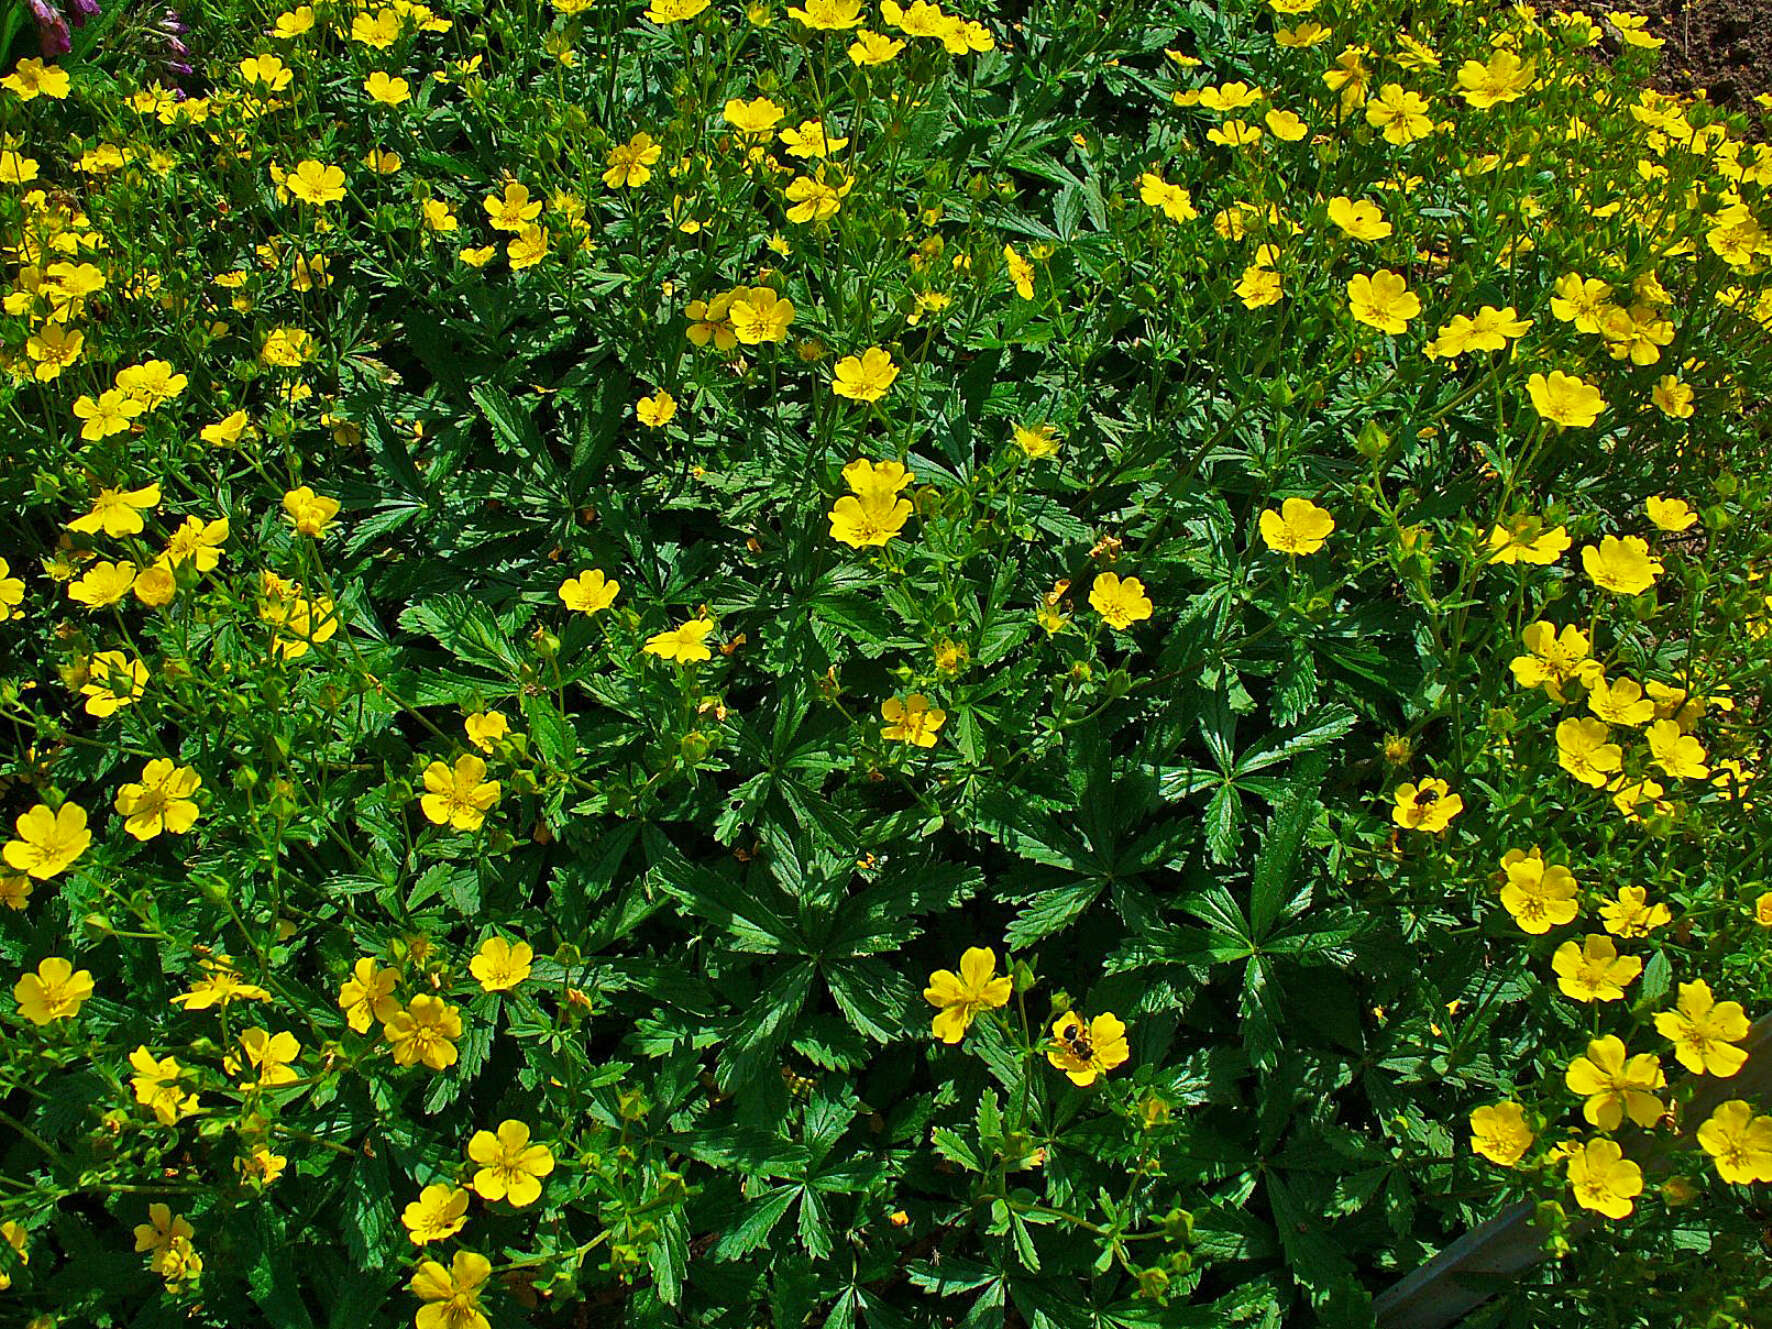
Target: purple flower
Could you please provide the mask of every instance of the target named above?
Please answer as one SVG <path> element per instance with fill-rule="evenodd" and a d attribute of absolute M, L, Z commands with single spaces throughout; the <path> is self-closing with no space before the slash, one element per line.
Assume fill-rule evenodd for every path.
<path fill-rule="evenodd" d="M 67 22 L 58 7 L 49 0 L 28 0 L 29 7 L 39 30 L 40 50 L 43 58 L 49 61 L 71 50 L 71 39 Z"/>
<path fill-rule="evenodd" d="M 100 6 L 97 0 L 71 0 L 73 15 L 73 22 L 76 27 L 83 26 L 88 19 L 98 16 L 100 12 Z"/>

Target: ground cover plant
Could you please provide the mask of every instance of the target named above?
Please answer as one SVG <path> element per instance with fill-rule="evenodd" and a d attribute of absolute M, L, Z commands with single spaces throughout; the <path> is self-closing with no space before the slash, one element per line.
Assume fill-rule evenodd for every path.
<path fill-rule="evenodd" d="M 0 83 L 2 872 L 0 876 L 0 1298 L 8 1324 L 89 1325 L 1251 1325 L 1371 1323 L 1373 1295 L 1470 1228 L 1526 1201 L 1547 1257 L 1473 1324 L 1748 1325 L 1764 1289 L 1772 1108 L 1753 1021 L 1772 1012 L 1764 705 L 1772 621 L 1764 401 L 1772 374 L 1772 156 L 1743 115 L 1653 90 L 1656 35 L 1631 13 L 1360 0 L 938 7 L 925 0 L 551 0 L 371 4 L 18 10 Z"/>

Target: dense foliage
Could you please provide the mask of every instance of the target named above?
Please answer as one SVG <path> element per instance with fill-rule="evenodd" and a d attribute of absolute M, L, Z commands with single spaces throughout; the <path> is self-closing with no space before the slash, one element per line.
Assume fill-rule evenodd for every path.
<path fill-rule="evenodd" d="M 890 0 L 214 5 L 185 32 L 156 8 L 108 13 L 67 60 L 43 62 L 22 27 L 1 81 L 0 716 L 5 720 L 0 1279 L 9 1324 L 485 1327 L 490 1324 L 1207 1326 L 1370 1323 L 1373 1293 L 1514 1202 L 1532 1202 L 1549 1260 L 1481 1314 L 1494 1323 L 1743 1324 L 1763 1290 L 1772 1118 L 1749 1021 L 1769 1008 L 1765 703 L 1772 621 L 1764 401 L 1772 378 L 1772 156 L 1743 119 L 1651 90 L 1655 37 L 1632 15 L 1346 0 L 945 9 Z"/>

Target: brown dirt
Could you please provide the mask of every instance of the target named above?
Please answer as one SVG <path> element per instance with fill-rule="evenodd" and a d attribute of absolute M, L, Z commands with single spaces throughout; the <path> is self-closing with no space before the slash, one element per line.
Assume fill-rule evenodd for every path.
<path fill-rule="evenodd" d="M 1637 7 L 1651 18 L 1651 30 L 1665 38 L 1659 81 L 1670 90 L 1687 93 L 1704 88 L 1715 105 L 1746 113 L 1756 121 L 1761 108 L 1754 104 L 1756 94 L 1772 92 L 1772 0 L 1644 0 Z"/>

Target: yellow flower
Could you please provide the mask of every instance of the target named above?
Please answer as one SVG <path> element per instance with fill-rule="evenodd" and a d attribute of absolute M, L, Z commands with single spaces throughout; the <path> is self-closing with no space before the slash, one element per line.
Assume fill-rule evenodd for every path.
<path fill-rule="evenodd" d="M 461 831 L 475 831 L 482 826 L 486 811 L 499 802 L 501 795 L 500 781 L 486 781 L 486 764 L 479 756 L 465 754 L 457 758 L 453 769 L 441 760 L 433 760 L 424 772 L 424 785 L 428 792 L 421 796 L 421 810 L 429 821 Z"/>
<path fill-rule="evenodd" d="M 980 1010 L 995 1010 L 1008 1004 L 1010 981 L 1007 976 L 996 976 L 996 953 L 987 946 L 970 946 L 960 958 L 960 972 L 955 974 L 951 969 L 937 969 L 929 977 L 929 987 L 923 988 L 923 999 L 940 1010 L 929 1028 L 945 1044 L 956 1044 L 963 1037 Z"/>
<path fill-rule="evenodd" d="M 1546 530 L 1539 518 L 1529 515 L 1513 517 L 1506 525 L 1498 524 L 1493 525 L 1487 541 L 1490 552 L 1488 563 L 1507 565 L 1525 563 L 1540 566 L 1555 564 L 1571 545 L 1566 528 L 1560 525 Z"/>
<path fill-rule="evenodd" d="M 396 1012 L 385 1023 L 383 1033 L 392 1045 L 395 1064 L 406 1066 L 421 1063 L 433 1070 L 440 1071 L 455 1063 L 458 1057 L 455 1041 L 461 1037 L 462 1024 L 458 1010 L 432 994 L 421 994 L 414 997 L 406 1010 Z"/>
<path fill-rule="evenodd" d="M 1566 1069 L 1565 1082 L 1571 1092 L 1584 1098 L 1583 1113 L 1588 1123 L 1607 1133 L 1618 1129 L 1627 1113 L 1632 1122 L 1647 1129 L 1655 1126 L 1666 1109 L 1655 1093 L 1667 1086 L 1658 1058 L 1652 1054 L 1628 1055 L 1626 1046 L 1618 1037 L 1609 1035 L 1589 1041 L 1586 1055 L 1575 1058 Z"/>
<path fill-rule="evenodd" d="M 1452 819 L 1464 810 L 1462 796 L 1451 793 L 1446 781 L 1436 778 L 1427 778 L 1418 783 L 1403 783 L 1393 794 L 1392 820 L 1399 827 L 1437 833 L 1446 829 Z"/>
<path fill-rule="evenodd" d="M 901 532 L 913 509 L 909 500 L 896 497 L 892 492 L 871 491 L 863 494 L 839 496 L 828 515 L 831 537 L 855 548 L 883 546 Z"/>
<path fill-rule="evenodd" d="M 228 539 L 231 525 L 226 517 L 205 523 L 200 517 L 191 516 L 186 518 L 170 537 L 162 557 L 168 567 L 176 568 L 189 561 L 200 574 L 211 571 L 220 563 L 221 553 L 220 546 Z"/>
<path fill-rule="evenodd" d="M 604 184 L 611 189 L 636 188 L 645 184 L 651 177 L 651 167 L 659 161 L 664 149 L 645 132 L 636 132 L 626 144 L 613 146 L 606 156 L 606 170 L 602 177 Z M 707 6 L 707 0 L 687 0 L 687 3 L 698 5 L 696 12 Z M 658 0 L 658 3 L 682 4 L 684 0 Z M 668 21 L 654 18 L 653 10 L 649 9 L 646 16 L 657 21 Z"/>
<path fill-rule="evenodd" d="M 1501 893 L 1501 902 L 1524 932 L 1539 935 L 1573 920 L 1579 912 L 1577 881 L 1566 866 L 1545 864 L 1540 849 L 1535 847 L 1528 853 L 1511 849 L 1501 859 L 1505 880 Z"/>
<path fill-rule="evenodd" d="M 1250 124 L 1239 118 L 1226 120 L 1222 125 L 1209 130 L 1206 136 L 1208 141 L 1216 145 L 1231 147 L 1251 146 L 1259 141 L 1263 135 L 1263 131 L 1260 127 Z"/>
<path fill-rule="evenodd" d="M 1056 427 L 1048 423 L 1041 423 L 1032 425 L 1016 424 L 1013 428 L 1013 440 L 1029 458 L 1042 459 L 1055 455 L 1059 446 L 1059 438 Z"/>
<path fill-rule="evenodd" d="M 22 101 L 30 101 L 40 95 L 56 100 L 67 99 L 71 89 L 71 80 L 66 70 L 57 65 L 48 65 L 37 57 L 19 60 L 12 73 L 0 81 L 0 86 L 11 92 Z"/>
<path fill-rule="evenodd" d="M 521 271 L 538 265 L 545 257 L 549 250 L 549 237 L 545 229 L 536 224 L 527 224 L 508 243 L 506 249 L 507 258 L 513 271 Z"/>
<path fill-rule="evenodd" d="M 40 1026 L 76 1016 L 82 1004 L 93 995 L 92 973 L 84 969 L 76 970 L 68 960 L 52 956 L 41 960 L 35 973 L 27 972 L 20 976 L 12 989 L 21 1014 L 34 1024 Z"/>
<path fill-rule="evenodd" d="M 1667 374 L 1658 379 L 1651 392 L 1651 399 L 1656 408 L 1672 419 L 1689 419 L 1695 412 L 1692 403 L 1695 395 L 1691 386 L 1672 374 Z"/>
<path fill-rule="evenodd" d="M 87 699 L 83 707 L 86 713 L 97 718 L 107 718 L 121 708 L 134 704 L 144 694 L 149 672 L 141 660 L 131 660 L 119 651 L 102 651 L 95 654 L 88 663 L 87 680 L 79 690 Z"/>
<path fill-rule="evenodd" d="M 174 1056 L 156 1060 L 145 1046 L 139 1046 L 129 1055 L 130 1066 L 135 1072 L 130 1081 L 137 1102 L 151 1109 L 160 1125 L 172 1126 L 198 1110 L 199 1101 L 197 1093 L 185 1093 L 179 1084 L 184 1071 Z"/>
<path fill-rule="evenodd" d="M 1363 200 L 1357 202 L 1342 195 L 1330 199 L 1327 209 L 1327 219 L 1354 240 L 1373 241 L 1389 238 L 1394 228 L 1385 218 L 1377 204 Z"/>
<path fill-rule="evenodd" d="M 464 730 L 470 742 L 482 752 L 489 753 L 493 751 L 497 743 L 509 733 L 508 720 L 499 712 L 475 712 L 464 718 Z"/>
<path fill-rule="evenodd" d="M 1188 189 L 1164 181 L 1161 175 L 1146 172 L 1139 179 L 1141 201 L 1148 206 L 1161 210 L 1168 219 L 1179 222 L 1195 220 L 1199 215 L 1194 207 Z"/>
<path fill-rule="evenodd" d="M 1019 298 L 1026 300 L 1033 300 L 1035 270 L 1032 264 L 1011 245 L 1006 243 L 1003 248 L 1002 253 L 1010 278 Z"/>
<path fill-rule="evenodd" d="M 404 1207 L 401 1220 L 413 1244 L 420 1246 L 455 1235 L 465 1224 L 470 1198 L 468 1190 L 444 1184 L 432 1184 L 423 1188 L 419 1197 Z"/>
<path fill-rule="evenodd" d="M 280 1178 L 287 1164 L 287 1157 L 275 1154 L 260 1144 L 253 1147 L 250 1153 L 244 1157 L 235 1159 L 235 1168 L 249 1184 L 259 1189 L 271 1185 Z"/>
<path fill-rule="evenodd" d="M 15 911 L 22 911 L 27 907 L 35 885 L 28 876 L 20 873 L 0 875 L 0 905 Z"/>
<path fill-rule="evenodd" d="M 1565 941 L 1553 955 L 1552 965 L 1560 989 L 1565 995 L 1582 1002 L 1622 1000 L 1625 987 L 1641 973 L 1643 965 L 1639 958 L 1619 955 L 1611 938 L 1602 934 L 1588 934 L 1580 946 L 1573 940 Z"/>
<path fill-rule="evenodd" d="M 1585 427 L 1593 425 L 1599 414 L 1608 407 L 1598 389 L 1579 377 L 1554 369 L 1548 377 L 1541 373 L 1533 373 L 1528 380 L 1528 391 L 1535 411 L 1542 417 L 1562 427 Z"/>
<path fill-rule="evenodd" d="M 1125 1024 L 1112 1013 L 1102 1013 L 1086 1023 L 1076 1011 L 1067 1011 L 1056 1019 L 1052 1027 L 1052 1041 L 1046 1050 L 1049 1063 L 1066 1074 L 1073 1083 L 1081 1087 L 1088 1087 L 1100 1076 L 1125 1063 L 1130 1056 Z"/>
<path fill-rule="evenodd" d="M 390 77 L 385 71 L 373 71 L 364 82 L 364 89 L 373 100 L 393 108 L 410 100 L 410 85 L 404 77 Z"/>
<path fill-rule="evenodd" d="M 568 610 L 588 614 L 594 614 L 608 608 L 615 600 L 620 588 L 620 582 L 609 578 L 599 569 L 592 568 L 565 580 L 558 589 L 558 595 Z"/>
<path fill-rule="evenodd" d="M 789 7 L 786 13 L 807 28 L 814 30 L 843 30 L 859 26 L 862 21 L 863 0 L 807 0 L 804 9 Z"/>
<path fill-rule="evenodd" d="M 735 128 L 742 139 L 769 136 L 784 115 L 784 108 L 763 95 L 748 102 L 737 98 L 729 99 L 723 106 L 723 119 Z"/>
<path fill-rule="evenodd" d="M 1750 1104 L 1743 1100 L 1731 1100 L 1719 1105 L 1708 1119 L 1698 1129 L 1696 1138 L 1701 1148 L 1713 1158 L 1719 1177 L 1727 1183 L 1738 1184 L 1772 1181 L 1772 1117 L 1754 1115 Z"/>
<path fill-rule="evenodd" d="M 1425 98 L 1394 83 L 1382 85 L 1378 96 L 1365 106 L 1368 125 L 1382 129 L 1385 141 L 1397 145 L 1405 145 L 1427 137 L 1432 133 L 1433 123 L 1428 111 L 1429 104 Z"/>
<path fill-rule="evenodd" d="M 1531 1146 L 1535 1137 L 1524 1118 L 1524 1110 L 1520 1104 L 1510 1101 L 1477 1108 L 1470 1113 L 1471 1145 L 1474 1152 L 1502 1166 L 1513 1167 Z"/>
<path fill-rule="evenodd" d="M 259 1077 L 245 1087 L 273 1087 L 293 1083 L 299 1078 L 291 1064 L 300 1056 L 300 1045 L 293 1035 L 286 1031 L 273 1034 L 261 1027 L 250 1027 L 241 1032 L 239 1040 L 248 1061 Z M 230 1073 L 237 1073 L 238 1066 L 229 1066 Z"/>
<path fill-rule="evenodd" d="M 652 0 L 643 14 L 647 19 L 661 26 L 692 19 L 708 8 L 710 0 Z"/>
<path fill-rule="evenodd" d="M 853 180 L 842 179 L 836 184 L 830 183 L 825 166 L 821 164 L 813 176 L 797 176 L 784 191 L 785 200 L 793 205 L 785 213 L 788 221 L 798 224 L 826 221 L 840 210 L 842 200 L 853 188 Z"/>
<path fill-rule="evenodd" d="M 85 534 L 103 533 L 114 538 L 142 533 L 145 525 L 142 513 L 157 508 L 162 498 L 159 484 L 151 484 L 139 489 L 131 490 L 102 488 L 87 514 L 69 523 L 69 530 Z"/>
<path fill-rule="evenodd" d="M 126 817 L 125 830 L 139 840 L 149 840 L 163 833 L 186 834 L 198 818 L 199 810 L 192 797 L 201 786 L 201 778 L 191 766 L 176 766 L 170 759 L 153 759 L 144 766 L 140 782 L 121 785 L 115 800 L 116 811 Z"/>
<path fill-rule="evenodd" d="M 24 580 L 10 576 L 10 566 L 4 558 L 0 558 L 0 622 L 4 622 L 13 617 L 18 616 L 19 606 L 23 603 L 25 588 Z"/>
<path fill-rule="evenodd" d="M 870 346 L 860 356 L 852 355 L 840 359 L 835 368 L 833 390 L 839 396 L 866 403 L 877 401 L 884 397 L 899 373 L 888 352 L 878 346 Z"/>
<path fill-rule="evenodd" d="M 342 169 L 335 165 L 328 165 L 309 159 L 298 164 L 296 168 L 285 175 L 282 182 L 284 188 L 301 201 L 314 205 L 323 205 L 343 199 L 346 193 L 344 185 L 345 177 Z"/>
<path fill-rule="evenodd" d="M 1654 702 L 1644 697 L 1642 687 L 1630 678 L 1621 678 L 1608 684 L 1603 675 L 1591 674 L 1588 679 L 1590 689 L 1587 699 L 1588 708 L 1595 716 L 1609 724 L 1632 726 L 1644 724 L 1651 720 L 1656 712 Z"/>
<path fill-rule="evenodd" d="M 205 973 L 187 992 L 169 999 L 186 1011 L 199 1011 L 218 1006 L 226 1007 L 236 1000 L 269 1000 L 269 993 L 262 987 L 244 982 L 233 967 L 230 956 L 220 955 L 213 960 L 201 961 Z"/>
<path fill-rule="evenodd" d="M 641 398 L 636 404 L 636 416 L 642 425 L 649 428 L 662 428 L 676 416 L 677 403 L 668 391 L 661 388 L 650 395 Z"/>
<path fill-rule="evenodd" d="M 1487 109 L 1499 103 L 1516 100 L 1531 86 L 1535 76 L 1535 61 L 1523 61 L 1512 50 L 1496 49 L 1487 64 L 1472 59 L 1464 62 L 1456 76 L 1460 94 L 1472 108 Z"/>
<path fill-rule="evenodd" d="M 795 305 L 765 285 L 749 288 L 738 288 L 725 297 L 724 320 L 710 309 L 708 316 L 713 326 L 717 349 L 726 349 L 719 342 L 719 324 L 724 321 L 737 342 L 748 345 L 783 341 L 795 315 Z M 689 336 L 695 340 L 693 325 Z M 698 344 L 705 344 L 706 335 Z"/>
<path fill-rule="evenodd" d="M 195 1231 L 183 1216 L 173 1214 L 168 1205 L 159 1202 L 149 1205 L 147 1223 L 136 1225 L 133 1231 L 137 1253 L 150 1253 L 149 1267 L 170 1285 L 193 1278 L 201 1272 L 202 1262 L 190 1243 Z"/>
<path fill-rule="evenodd" d="M 1554 700 L 1564 702 L 1563 687 L 1571 683 L 1585 684 L 1600 678 L 1598 663 L 1589 659 L 1590 644 L 1585 634 L 1573 625 L 1567 625 L 1559 633 L 1553 624 L 1540 620 L 1523 629 L 1522 640 L 1529 654 L 1513 658 L 1510 664 L 1517 685 L 1526 688 L 1543 687 Z"/>
<path fill-rule="evenodd" d="M 1623 11 L 1606 11 L 1605 17 L 1614 24 L 1621 39 L 1627 44 L 1648 49 L 1657 49 L 1665 44 L 1665 39 L 1654 36 L 1645 30 L 1648 21 L 1645 16 Z"/>
<path fill-rule="evenodd" d="M 1154 607 L 1142 583 L 1137 577 L 1122 580 L 1118 575 L 1110 572 L 1104 572 L 1095 577 L 1088 602 L 1113 629 L 1126 630 L 1135 622 L 1150 618 Z"/>
<path fill-rule="evenodd" d="M 97 398 L 82 394 L 74 403 L 73 412 L 82 421 L 81 438 L 87 441 L 95 441 L 126 430 L 130 427 L 130 421 L 144 412 L 142 404 L 117 389 L 108 389 Z"/>
<path fill-rule="evenodd" d="M 499 1125 L 497 1133 L 481 1130 L 472 1135 L 467 1150 L 469 1158 L 480 1165 L 472 1180 L 473 1189 L 484 1199 L 490 1201 L 506 1200 L 515 1208 L 524 1207 L 539 1198 L 542 1190 L 541 1180 L 552 1172 L 556 1162 L 547 1146 L 530 1143 L 530 1128 L 518 1120 L 506 1120 Z"/>
<path fill-rule="evenodd" d="M 496 935 L 484 940 L 469 965 L 470 972 L 486 992 L 512 991 L 530 976 L 534 952 L 526 941 L 511 943 Z"/>
<path fill-rule="evenodd" d="M 1657 1031 L 1674 1043 L 1676 1060 L 1693 1075 L 1710 1073 L 1724 1079 L 1734 1076 L 1747 1061 L 1747 1053 L 1734 1045 L 1746 1037 L 1751 1027 L 1741 1003 L 1733 1001 L 1716 1002 L 1708 983 L 1699 980 L 1679 985 L 1675 1011 L 1656 1013 L 1654 1020 Z"/>
<path fill-rule="evenodd" d="M 337 1004 L 345 1014 L 350 1028 L 357 1033 L 366 1033 L 372 1022 L 387 1023 L 399 1010 L 399 1002 L 392 996 L 398 977 L 392 969 L 381 969 L 373 957 L 361 957 L 355 963 L 352 974 L 341 986 Z"/>
<path fill-rule="evenodd" d="M 1272 268 L 1261 264 L 1256 264 L 1246 267 L 1234 290 L 1246 309 L 1252 310 L 1279 302 L 1283 297 L 1283 284 L 1281 275 Z"/>
<path fill-rule="evenodd" d="M 1581 782 L 1595 788 L 1605 787 L 1608 776 L 1622 768 L 1622 748 L 1617 744 L 1610 742 L 1610 729 L 1602 720 L 1584 717 L 1569 717 L 1559 723 L 1555 732 L 1560 766 Z"/>
<path fill-rule="evenodd" d="M 285 493 L 281 505 L 298 534 L 313 538 L 323 538 L 327 528 L 336 516 L 340 507 L 338 500 L 317 494 L 305 485 Z"/>
<path fill-rule="evenodd" d="M 1440 329 L 1437 336 L 1424 350 L 1431 357 L 1455 358 L 1468 352 L 1505 350 L 1510 340 L 1522 336 L 1532 325 L 1532 320 L 1520 319 L 1513 305 L 1500 308 L 1484 304 L 1474 316 L 1457 315 Z"/>
<path fill-rule="evenodd" d="M 889 741 L 904 741 L 923 748 L 933 747 L 937 741 L 936 734 L 946 720 L 946 711 L 930 707 L 927 698 L 922 693 L 912 693 L 902 701 L 895 697 L 886 699 L 881 705 L 882 716 L 888 723 L 881 729 L 881 737 Z"/>
<path fill-rule="evenodd" d="M 1259 533 L 1270 550 L 1296 556 L 1312 554 L 1321 550 L 1327 538 L 1335 528 L 1334 516 L 1310 500 L 1294 497 L 1285 500 L 1278 511 L 1271 509 L 1263 510 L 1259 520 Z"/>
<path fill-rule="evenodd" d="M 1706 752 L 1697 739 L 1683 733 L 1680 725 L 1673 719 L 1656 720 L 1649 727 L 1646 734 L 1654 765 L 1671 777 L 1683 779 L 1704 779 L 1710 775 L 1710 768 L 1705 764 Z"/>
<path fill-rule="evenodd" d="M 706 639 L 716 627 L 712 621 L 704 618 L 695 618 L 675 628 L 662 631 L 648 638 L 642 652 L 670 661 L 685 664 L 712 659 L 712 651 L 706 644 Z"/>
<path fill-rule="evenodd" d="M 893 61 L 905 48 L 905 42 L 863 29 L 857 32 L 856 39 L 846 50 L 852 63 L 859 67 L 880 65 Z"/>
<path fill-rule="evenodd" d="M 1602 1138 L 1589 1141 L 1569 1154 L 1567 1165 L 1567 1176 L 1577 1201 L 1583 1207 L 1613 1219 L 1623 1219 L 1633 1212 L 1633 1198 L 1643 1191 L 1642 1173 L 1638 1165 L 1624 1158 L 1622 1148 L 1612 1140 Z"/>
<path fill-rule="evenodd" d="M 1609 933 L 1622 938 L 1636 938 L 1646 936 L 1656 928 L 1671 922 L 1672 913 L 1664 903 L 1648 904 L 1646 888 L 1625 886 L 1620 888 L 1616 899 L 1604 903 L 1601 908 L 1602 922 Z"/>
<path fill-rule="evenodd" d="M 103 608 L 115 604 L 127 594 L 136 581 L 136 569 L 134 564 L 126 560 L 117 562 L 105 561 L 94 562 L 77 580 L 69 584 L 68 591 L 70 599 L 91 609 Z"/>
<path fill-rule="evenodd" d="M 1309 132 L 1309 127 L 1295 112 L 1279 109 L 1271 109 L 1265 113 L 1263 120 L 1270 132 L 1283 142 L 1296 142 L 1305 138 Z"/>
<path fill-rule="evenodd" d="M 1691 528 L 1699 520 L 1684 499 L 1652 496 L 1645 500 L 1646 513 L 1653 524 L 1660 530 L 1670 532 L 1682 532 Z"/>
<path fill-rule="evenodd" d="M 1350 311 L 1357 321 L 1390 334 L 1406 332 L 1408 322 L 1422 311 L 1419 298 L 1409 291 L 1404 277 L 1387 269 L 1381 269 L 1372 275 L 1358 274 L 1346 284 Z"/>
<path fill-rule="evenodd" d="M 418 1311 L 415 1320 L 416 1329 L 490 1329 L 490 1322 L 480 1309 L 481 1288 L 491 1274 L 491 1264 L 484 1256 L 464 1250 L 456 1251 L 449 1269 L 435 1261 L 423 1261 L 410 1282 L 410 1290 L 426 1303 Z M 661 5 L 706 7 L 709 0 L 654 0 L 654 9 Z M 648 9 L 647 16 L 653 18 L 653 9 Z"/>

